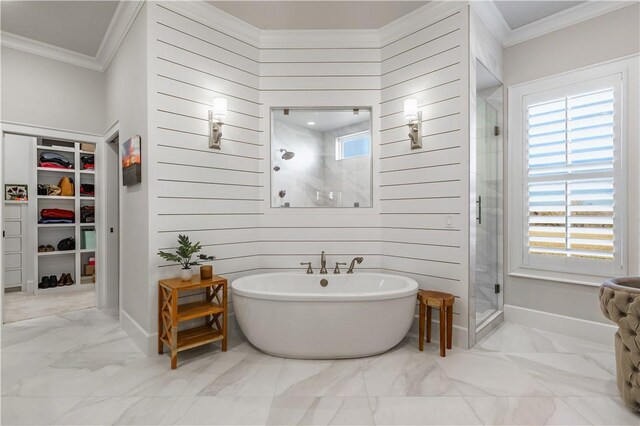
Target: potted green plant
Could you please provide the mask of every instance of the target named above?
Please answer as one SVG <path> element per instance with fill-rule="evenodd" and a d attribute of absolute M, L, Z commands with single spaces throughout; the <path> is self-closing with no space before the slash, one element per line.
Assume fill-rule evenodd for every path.
<path fill-rule="evenodd" d="M 200 261 L 209 260 L 213 260 L 214 256 L 209 256 L 202 254 L 197 257 L 197 261 L 192 259 L 202 248 L 200 242 L 192 243 L 187 235 L 178 235 L 178 241 L 179 245 L 175 253 L 170 253 L 162 251 L 158 251 L 158 255 L 166 261 L 179 263 L 182 267 L 181 272 L 181 277 L 183 281 L 187 281 L 191 280 L 192 274 L 191 266 L 200 264 Z"/>

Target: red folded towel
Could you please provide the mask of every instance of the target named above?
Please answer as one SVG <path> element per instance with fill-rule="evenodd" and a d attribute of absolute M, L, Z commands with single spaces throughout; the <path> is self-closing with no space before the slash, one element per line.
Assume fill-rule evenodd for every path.
<path fill-rule="evenodd" d="M 59 209 L 42 209 L 40 214 L 43 219 L 74 219 L 74 212 L 69 210 Z"/>

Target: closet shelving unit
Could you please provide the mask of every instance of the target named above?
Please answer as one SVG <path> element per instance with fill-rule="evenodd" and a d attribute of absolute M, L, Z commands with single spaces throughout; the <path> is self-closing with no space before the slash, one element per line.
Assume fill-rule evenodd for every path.
<path fill-rule="evenodd" d="M 84 265 L 89 263 L 89 258 L 95 257 L 95 247 L 83 248 L 81 235 L 83 230 L 96 230 L 96 223 L 81 223 L 81 207 L 85 205 L 95 205 L 95 196 L 81 196 L 80 191 L 80 184 L 94 184 L 95 192 L 95 170 L 82 170 L 81 156 L 93 156 L 95 165 L 95 152 L 81 149 L 83 142 L 62 141 L 38 138 L 34 149 L 35 157 L 33 161 L 36 186 L 31 194 L 37 194 L 37 184 L 51 184 L 58 185 L 63 176 L 67 176 L 74 181 L 74 196 L 37 195 L 37 203 L 33 203 L 35 210 L 32 215 L 36 223 L 37 237 L 36 251 L 40 245 L 52 245 L 56 251 L 48 252 L 37 252 L 35 256 L 36 280 L 40 282 L 43 276 L 57 275 L 58 280 L 63 273 L 70 273 L 74 281 L 73 285 L 41 289 L 36 284 L 35 289 L 36 293 L 50 293 L 70 290 L 94 284 L 92 276 L 83 276 Z M 75 217 L 74 223 L 68 224 L 40 224 L 40 211 L 46 208 L 58 208 L 74 211 Z M 40 156 L 44 152 L 50 152 L 60 154 L 73 163 L 74 169 L 62 169 L 42 167 L 38 167 Z M 57 247 L 58 241 L 68 237 L 73 237 L 75 241 L 75 250 L 58 251 Z"/>

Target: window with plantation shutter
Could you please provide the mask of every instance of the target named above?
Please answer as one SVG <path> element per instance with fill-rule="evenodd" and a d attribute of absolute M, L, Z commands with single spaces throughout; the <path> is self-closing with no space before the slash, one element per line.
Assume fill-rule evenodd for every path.
<path fill-rule="evenodd" d="M 519 162 L 509 167 L 520 172 L 510 181 L 520 183 L 510 194 L 510 201 L 514 202 L 509 224 L 518 224 L 520 231 L 510 226 L 510 232 L 515 234 L 519 247 L 511 254 L 516 256 L 518 270 L 534 270 L 586 276 L 618 276 L 624 269 L 625 182 L 622 164 L 622 126 L 624 122 L 622 104 L 623 73 L 617 73 L 595 76 L 593 72 L 576 72 L 574 78 L 564 75 L 556 81 L 549 79 L 519 87 L 510 94 L 510 114 L 519 116 L 516 128 L 519 144 L 514 150 L 519 158 L 510 157 Z"/>
<path fill-rule="evenodd" d="M 534 254 L 612 260 L 614 252 L 614 178 L 614 88 L 568 96 L 530 105 L 527 108 L 528 176 L 528 252 Z"/>

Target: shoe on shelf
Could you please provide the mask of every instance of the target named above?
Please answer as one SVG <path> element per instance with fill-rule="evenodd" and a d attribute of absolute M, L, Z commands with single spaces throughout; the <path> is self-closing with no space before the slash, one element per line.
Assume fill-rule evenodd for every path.
<path fill-rule="evenodd" d="M 56 275 L 51 275 L 49 278 L 49 287 L 57 287 L 58 285 L 58 280 Z"/>
<path fill-rule="evenodd" d="M 38 252 L 45 252 L 46 250 L 46 246 L 44 245 L 40 245 L 38 248 Z"/>
<path fill-rule="evenodd" d="M 58 280 L 57 282 L 57 286 L 62 286 L 66 285 L 65 278 L 66 280 L 66 274 L 62 274 Z"/>
<path fill-rule="evenodd" d="M 74 281 L 70 273 L 67 273 L 66 275 L 65 284 L 68 285 L 73 285 L 74 283 Z"/>
<path fill-rule="evenodd" d="M 38 285 L 38 288 L 43 289 L 49 288 L 50 284 L 49 279 L 49 277 L 45 276 L 43 276 L 41 281 Z"/>
<path fill-rule="evenodd" d="M 45 247 L 45 251 L 47 252 L 51 252 L 55 251 L 55 249 L 52 245 L 48 244 Z"/>

